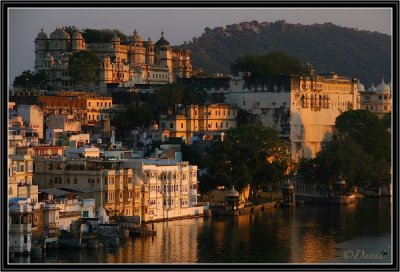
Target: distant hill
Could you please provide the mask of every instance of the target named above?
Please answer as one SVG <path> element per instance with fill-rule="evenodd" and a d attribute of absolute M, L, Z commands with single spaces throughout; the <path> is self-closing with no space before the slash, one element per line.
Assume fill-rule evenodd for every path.
<path fill-rule="evenodd" d="M 375 32 L 364 31 L 338 26 L 331 23 L 307 25 L 295 24 L 290 24 L 283 21 L 278 21 L 271 23 L 253 21 L 213 28 L 206 28 L 201 36 L 174 48 L 181 49 L 190 49 L 193 67 L 198 67 L 209 73 L 229 73 L 231 63 L 237 58 L 250 53 L 265 54 L 272 51 L 281 50 L 298 59 L 304 64 L 311 63 L 317 73 L 330 72 L 334 71 L 343 76 L 354 76 L 360 79 L 367 89 L 372 82 L 378 85 L 383 76 L 386 82 L 391 82 L 390 74 L 391 64 L 391 36 Z"/>

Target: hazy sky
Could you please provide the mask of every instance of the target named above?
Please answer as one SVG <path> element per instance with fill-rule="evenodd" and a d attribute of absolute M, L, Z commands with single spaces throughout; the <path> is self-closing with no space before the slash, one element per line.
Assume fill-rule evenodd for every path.
<path fill-rule="evenodd" d="M 390 9 L 378 8 L 337 9 L 333 8 L 324 9 L 318 8 L 240 8 L 198 8 L 194 9 L 182 8 L 142 8 L 106 9 L 92 8 L 84 9 L 80 8 L 72 9 L 60 8 L 56 9 L 44 8 L 31 9 L 24 8 L 20 9 L 9 9 L 9 27 L 8 31 L 9 49 L 9 81 L 26 69 L 34 70 L 34 40 L 42 27 L 48 35 L 58 27 L 71 25 L 80 29 L 87 28 L 101 29 L 105 28 L 121 30 L 125 34 L 131 35 L 135 27 L 143 39 L 152 38 L 154 42 L 160 38 L 160 31 L 164 30 L 166 39 L 173 45 L 183 43 L 201 35 L 205 27 L 213 27 L 253 20 L 273 22 L 277 20 L 284 20 L 291 23 L 309 24 L 331 22 L 338 25 L 366 30 L 375 31 L 391 35 L 392 14 Z"/>

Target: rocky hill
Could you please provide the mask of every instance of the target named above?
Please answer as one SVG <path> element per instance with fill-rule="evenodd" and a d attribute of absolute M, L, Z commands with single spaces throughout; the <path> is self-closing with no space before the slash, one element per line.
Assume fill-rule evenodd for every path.
<path fill-rule="evenodd" d="M 295 24 L 289 24 L 284 21 L 268 22 L 251 21 L 211 29 L 207 27 L 202 35 L 175 48 L 190 49 L 193 66 L 202 68 L 206 73 L 229 73 L 231 63 L 237 58 L 250 53 L 263 54 L 278 50 L 283 51 L 299 60 L 304 64 L 310 62 L 318 73 L 330 72 L 335 71 L 340 75 L 357 77 L 368 87 L 373 81 L 376 85 L 384 77 L 386 82 L 390 82 L 391 56 L 391 36 L 376 32 L 362 31 L 355 29 L 338 26 L 331 23 L 307 25 Z"/>

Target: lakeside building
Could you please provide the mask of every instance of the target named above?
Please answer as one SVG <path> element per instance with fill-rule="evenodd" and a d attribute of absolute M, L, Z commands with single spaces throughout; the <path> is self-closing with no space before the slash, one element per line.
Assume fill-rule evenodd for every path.
<path fill-rule="evenodd" d="M 211 137 L 215 135 L 223 138 L 223 133 L 231 128 L 236 128 L 237 124 L 236 118 L 238 111 L 236 107 L 225 104 L 211 104 L 207 105 L 189 105 L 185 106 L 181 105 L 175 105 L 175 108 L 166 115 L 160 115 L 160 131 L 167 130 L 169 133 L 169 137 L 180 137 L 185 140 L 186 143 L 191 143 L 193 135 L 198 132 L 203 132 Z"/>
<path fill-rule="evenodd" d="M 357 89 L 357 79 L 339 76 L 334 73 L 329 74 L 314 75 L 310 77 L 290 76 L 284 76 L 272 78 L 263 78 L 245 77 L 237 83 L 230 93 L 225 95 L 226 102 L 235 105 L 251 113 L 258 115 L 264 126 L 272 127 L 278 130 L 282 138 L 287 139 L 290 143 L 290 151 L 292 163 L 296 163 L 301 158 L 313 158 L 320 151 L 324 143 L 332 140 L 335 121 L 338 116 L 345 111 L 359 109 L 360 105 L 359 96 Z"/>
<path fill-rule="evenodd" d="M 211 78 L 192 78 L 179 80 L 185 84 L 193 84 L 197 88 L 201 88 L 217 97 L 221 97 L 228 104 L 258 116 L 264 126 L 277 129 L 280 134 L 281 138 L 290 142 L 290 151 L 292 163 L 296 164 L 300 158 L 312 158 L 319 152 L 325 142 L 331 141 L 336 117 L 345 111 L 360 109 L 360 99 L 357 87 L 358 79 L 340 76 L 335 73 L 314 75 L 312 67 L 308 66 L 311 73 L 311 77 L 304 77 L 295 75 L 268 77 L 255 77 L 242 72 L 239 77 Z"/>
<path fill-rule="evenodd" d="M 146 209 L 147 213 L 144 214 L 143 220 L 148 221 L 178 217 L 190 216 L 203 214 L 208 207 L 197 205 L 198 188 L 197 173 L 197 166 L 188 164 L 190 162 L 178 162 L 174 160 L 164 159 L 134 159 L 134 160 L 125 160 L 124 165 L 135 170 L 136 175 L 135 179 L 138 184 L 143 184 L 145 192 L 148 192 L 148 199 Z"/>
<path fill-rule="evenodd" d="M 66 152 L 66 157 L 60 156 L 40 156 L 34 157 L 35 169 L 35 174 L 33 178 L 33 183 L 38 185 L 40 189 L 55 189 L 75 191 L 80 192 L 82 198 L 94 198 L 96 207 L 103 207 L 109 215 L 119 215 L 130 216 L 139 215 L 142 221 L 162 219 L 200 214 L 204 213 L 204 207 L 197 207 L 197 166 L 190 165 L 186 162 L 177 162 L 173 160 L 124 159 L 100 157 L 100 152 L 98 148 L 84 146 L 79 148 L 69 148 Z"/>
<path fill-rule="evenodd" d="M 85 50 L 89 50 L 95 52 L 101 60 L 101 64 L 97 70 L 99 78 L 94 84 L 90 86 L 90 89 L 100 93 L 104 93 L 108 91 L 109 86 L 118 86 L 119 83 L 152 84 L 164 84 L 173 82 L 178 77 L 190 77 L 192 70 L 189 50 L 175 50 L 171 48 L 170 43 L 164 38 L 164 32 L 161 32 L 161 37 L 155 44 L 150 38 L 144 42 L 136 30 L 128 41 L 124 42 L 116 34 L 109 42 L 95 43 L 87 43 L 79 31 L 73 32 L 72 37 L 62 28 L 57 28 L 49 36 L 41 29 L 35 40 L 35 72 L 43 69 L 48 72 L 50 79 L 50 86 L 54 89 L 73 88 L 72 80 L 68 73 L 68 63 L 71 56 L 74 52 Z"/>
<path fill-rule="evenodd" d="M 382 78 L 382 81 L 376 88 L 373 83 L 366 91 L 364 87 L 359 81 L 358 87 L 360 94 L 361 99 L 360 101 L 361 105 L 361 109 L 370 111 L 374 113 L 380 118 L 392 111 L 392 93 L 391 84 L 386 84 Z"/>

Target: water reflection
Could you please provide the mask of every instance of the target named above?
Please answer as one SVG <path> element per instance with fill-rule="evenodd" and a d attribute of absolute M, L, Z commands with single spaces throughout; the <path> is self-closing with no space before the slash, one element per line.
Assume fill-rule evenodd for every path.
<path fill-rule="evenodd" d="M 179 220 L 154 224 L 158 234 L 154 237 L 137 238 L 126 241 L 119 247 L 114 249 L 101 248 L 97 250 L 65 251 L 48 252 L 43 260 L 30 258 L 30 262 L 103 263 L 253 263 L 302 263 L 339 262 L 334 258 L 341 254 L 337 244 L 354 239 L 367 239 L 371 237 L 379 237 L 390 232 L 390 207 L 388 199 L 362 199 L 350 206 L 307 206 L 283 209 L 271 209 L 234 217 L 219 217 Z"/>

